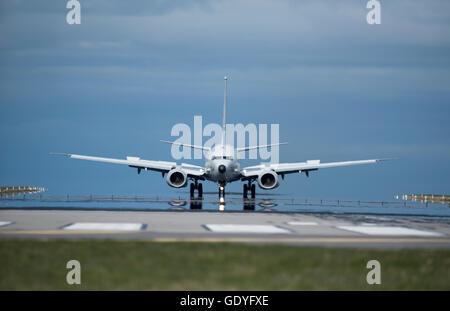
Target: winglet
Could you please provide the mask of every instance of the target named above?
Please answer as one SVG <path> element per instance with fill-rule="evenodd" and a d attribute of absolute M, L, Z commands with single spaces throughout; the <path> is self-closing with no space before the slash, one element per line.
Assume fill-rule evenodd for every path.
<path fill-rule="evenodd" d="M 384 158 L 382 159 L 376 159 L 376 162 L 388 161 L 393 160 L 399 160 L 399 158 Z"/>
<path fill-rule="evenodd" d="M 57 153 L 51 152 L 48 154 L 53 155 L 64 156 L 71 157 L 71 154 L 63 153 Z"/>

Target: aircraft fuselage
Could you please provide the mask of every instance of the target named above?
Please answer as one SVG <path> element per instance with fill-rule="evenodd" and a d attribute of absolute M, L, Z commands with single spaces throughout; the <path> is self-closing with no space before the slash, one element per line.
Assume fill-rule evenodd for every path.
<path fill-rule="evenodd" d="M 213 148 L 211 152 L 207 155 L 207 159 L 205 163 L 205 178 L 210 181 L 216 182 L 223 186 L 230 182 L 232 182 L 240 179 L 241 175 L 240 170 L 240 165 L 237 160 L 237 156 L 236 151 L 234 147 L 229 145 L 218 145 Z"/>

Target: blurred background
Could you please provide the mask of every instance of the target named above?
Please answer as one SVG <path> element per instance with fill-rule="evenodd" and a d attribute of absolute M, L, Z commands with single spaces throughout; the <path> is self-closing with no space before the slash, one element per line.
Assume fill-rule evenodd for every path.
<path fill-rule="evenodd" d="M 153 1 L 81 0 L 81 25 L 66 24 L 66 1 L 39 0 L 30 2 L 17 0 L 0 2 L 0 185 L 30 185 L 44 187 L 52 194 L 176 194 L 181 192 L 169 187 L 158 173 L 138 173 L 127 167 L 73 160 L 51 156 L 50 151 L 122 158 L 135 155 L 145 159 L 172 161 L 170 146 L 159 142 L 161 138 L 171 140 L 170 131 L 175 124 L 184 123 L 193 126 L 194 115 L 202 115 L 204 123 L 220 123 L 223 97 L 223 75 L 229 75 L 228 123 L 280 123 L 280 140 L 290 143 L 280 148 L 280 162 L 319 159 L 323 162 L 393 157 L 399 160 L 372 165 L 314 171 L 308 179 L 303 175 L 291 175 L 273 192 L 313 198 L 393 200 L 393 195 L 405 193 L 444 193 L 450 189 L 450 1 L 382 1 L 381 6 L 381 25 L 368 25 L 366 21 L 366 1 L 262 1 L 246 0 L 218 1 Z M 227 186 L 227 191 L 241 191 L 241 182 Z M 204 183 L 205 191 L 217 191 L 215 183 Z M 257 165 L 259 161 L 243 161 L 242 165 Z M 191 160 L 195 164 L 203 164 L 203 160 Z"/>

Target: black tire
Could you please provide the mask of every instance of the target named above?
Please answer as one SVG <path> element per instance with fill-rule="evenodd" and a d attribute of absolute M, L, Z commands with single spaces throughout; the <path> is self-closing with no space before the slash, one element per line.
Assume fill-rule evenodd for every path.
<path fill-rule="evenodd" d="M 202 209 L 202 202 L 200 201 L 191 201 L 190 204 L 190 209 L 193 210 Z"/>
<path fill-rule="evenodd" d="M 243 210 L 253 211 L 255 210 L 255 206 L 254 202 L 252 203 L 244 203 Z M 247 201 L 250 202 L 252 201 Z"/>
<path fill-rule="evenodd" d="M 251 198 L 254 199 L 256 194 L 255 184 L 252 184 L 251 187 Z"/>
<path fill-rule="evenodd" d="M 195 186 L 192 182 L 190 185 L 190 197 L 193 198 L 194 198 Z"/>
<path fill-rule="evenodd" d="M 198 186 L 198 197 L 201 198 L 203 197 L 203 188 L 201 182 Z"/>
<path fill-rule="evenodd" d="M 243 187 L 243 198 L 246 199 L 247 199 L 248 195 L 248 188 L 247 184 L 244 184 Z"/>

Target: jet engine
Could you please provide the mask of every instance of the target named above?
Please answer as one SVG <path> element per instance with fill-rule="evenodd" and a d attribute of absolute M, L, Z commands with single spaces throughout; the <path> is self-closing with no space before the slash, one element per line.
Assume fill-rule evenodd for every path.
<path fill-rule="evenodd" d="M 273 189 L 279 186 L 278 176 L 277 173 L 272 170 L 265 170 L 258 175 L 258 183 L 259 187 L 266 190 Z"/>
<path fill-rule="evenodd" d="M 177 168 L 174 168 L 167 173 L 166 180 L 168 185 L 172 187 L 177 188 L 185 187 L 187 184 L 188 179 L 187 176 L 186 172 L 181 169 Z"/>

